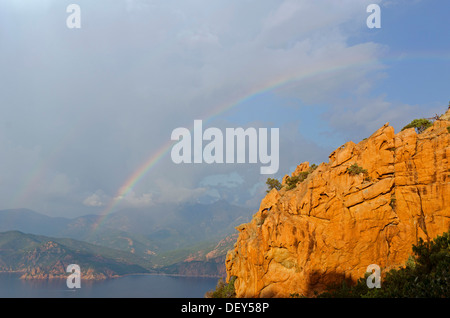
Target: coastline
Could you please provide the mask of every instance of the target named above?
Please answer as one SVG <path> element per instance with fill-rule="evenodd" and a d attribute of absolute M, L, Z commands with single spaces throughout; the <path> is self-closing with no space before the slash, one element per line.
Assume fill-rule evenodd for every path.
<path fill-rule="evenodd" d="M 82 280 L 93 281 L 102 281 L 110 279 L 113 279 L 130 276 L 161 276 L 193 278 L 208 278 L 225 279 L 225 277 L 218 275 L 194 275 L 174 274 L 170 274 L 162 272 L 153 272 L 151 273 L 130 273 L 126 274 L 109 276 L 101 275 L 100 277 L 96 277 L 91 275 L 87 275 L 87 277 L 83 277 L 83 272 L 82 275 Z M 48 280 L 67 279 L 69 272 L 66 276 L 62 275 L 45 274 L 25 276 L 27 272 L 25 271 L 0 271 L 0 274 L 21 274 L 20 279 L 25 281 L 42 280 Z"/>

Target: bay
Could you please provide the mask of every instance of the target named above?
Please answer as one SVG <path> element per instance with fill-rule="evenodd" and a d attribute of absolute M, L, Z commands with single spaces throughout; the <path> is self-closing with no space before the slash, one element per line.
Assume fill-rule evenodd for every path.
<path fill-rule="evenodd" d="M 81 281 L 81 288 L 77 289 L 68 289 L 65 279 L 37 280 L 21 280 L 19 273 L 0 273 L 0 298 L 203 298 L 207 291 L 215 289 L 218 278 L 191 277 L 152 275 L 132 275 L 99 281 Z"/>

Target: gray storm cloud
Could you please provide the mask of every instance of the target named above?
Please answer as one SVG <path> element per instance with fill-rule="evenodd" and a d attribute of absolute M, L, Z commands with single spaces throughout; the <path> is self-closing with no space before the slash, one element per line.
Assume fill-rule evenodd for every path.
<path fill-rule="evenodd" d="M 142 0 L 106 1 L 77 1 L 81 9 L 82 29 L 68 29 L 65 24 L 67 1 L 46 0 L 44 6 L 36 6 L 32 0 L 3 0 L 0 5 L 0 150 L 2 161 L 0 168 L 0 208 L 29 207 L 51 214 L 79 214 L 99 212 L 136 170 L 170 140 L 171 131 L 177 127 L 184 127 L 214 110 L 234 103 L 248 95 L 271 88 L 274 95 L 280 97 L 280 107 L 293 107 L 291 102 L 283 106 L 284 98 L 294 98 L 308 104 L 337 102 L 339 109 L 329 108 L 329 116 L 322 118 L 320 124 L 345 133 L 350 125 L 343 126 L 332 116 L 352 110 L 353 105 L 347 107 L 340 95 L 344 90 L 381 107 L 390 107 L 395 116 L 396 106 L 379 97 L 370 97 L 370 89 L 374 84 L 374 73 L 383 72 L 383 64 L 378 62 L 383 46 L 370 41 L 349 45 L 348 38 L 364 27 L 366 5 L 377 1 L 314 1 L 229 1 L 146 1 Z M 145 206 L 157 202 L 192 200 L 212 192 L 217 199 L 221 192 L 241 203 L 250 202 L 256 192 L 255 185 L 264 183 L 257 166 L 235 165 L 174 165 L 167 154 L 134 186 L 132 195 L 123 200 L 123 206 Z M 292 118 L 280 131 L 280 176 L 300 161 L 325 159 L 329 150 L 305 139 L 294 125 L 300 118 Z M 208 122 L 222 128 L 239 126 L 257 121 L 263 127 L 277 127 L 279 118 L 243 112 L 239 123 L 223 115 Z M 371 121 L 371 110 L 367 109 L 356 114 Z M 207 176 L 234 176 L 221 182 Z M 339 69 L 355 60 L 362 62 L 352 67 Z M 241 110 L 239 103 L 232 111 Z M 409 105 L 399 105 L 403 111 Z"/>

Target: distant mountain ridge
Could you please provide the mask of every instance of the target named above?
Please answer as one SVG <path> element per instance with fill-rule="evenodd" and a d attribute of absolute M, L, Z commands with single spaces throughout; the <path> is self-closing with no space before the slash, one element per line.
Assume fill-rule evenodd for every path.
<path fill-rule="evenodd" d="M 155 206 L 149 209 L 130 209 L 113 213 L 105 217 L 96 229 L 100 216 L 96 215 L 87 215 L 74 218 L 52 217 L 27 209 L 4 210 L 0 211 L 0 232 L 15 231 L 36 235 L 42 235 L 56 239 L 68 238 L 126 252 L 150 264 L 147 268 L 155 270 L 168 270 L 168 266 L 178 263 L 182 263 L 192 254 L 199 252 L 205 254 L 213 250 L 219 241 L 231 234 L 236 233 L 235 226 L 250 220 L 252 210 L 232 205 L 224 201 L 219 201 L 212 204 L 196 204 L 182 205 L 168 204 Z M 206 273 L 203 269 L 189 271 L 193 274 L 202 272 L 206 276 L 216 276 L 223 272 L 222 265 L 219 271 L 210 266 Z M 172 267 L 169 273 L 176 274 L 182 274 Z M 197 259 L 198 266 L 207 261 Z M 227 251 L 223 251 L 223 257 Z"/>
<path fill-rule="evenodd" d="M 31 233 L 52 236 L 58 236 L 59 232 L 72 220 L 62 217 L 52 217 L 27 209 L 9 209 L 7 210 L 0 210 L 0 232 L 15 230 L 27 233 Z"/>

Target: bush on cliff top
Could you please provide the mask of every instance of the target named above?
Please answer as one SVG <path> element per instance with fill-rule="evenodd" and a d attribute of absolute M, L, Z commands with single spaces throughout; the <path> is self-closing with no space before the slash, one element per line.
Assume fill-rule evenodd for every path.
<path fill-rule="evenodd" d="M 286 189 L 289 190 L 290 190 L 296 187 L 297 183 L 302 182 L 307 177 L 308 173 L 306 172 L 301 172 L 299 175 L 286 178 Z"/>
<path fill-rule="evenodd" d="M 272 178 L 268 178 L 266 182 L 267 187 L 268 185 L 268 190 L 265 192 L 269 193 L 272 189 L 280 190 L 282 186 L 279 180 Z"/>
<path fill-rule="evenodd" d="M 286 184 L 285 186 L 287 190 L 290 190 L 296 187 L 296 186 L 299 182 L 303 182 L 308 176 L 311 173 L 318 168 L 318 165 L 314 164 L 313 163 L 307 171 L 300 172 L 299 175 L 291 177 L 288 176 L 286 179 Z M 266 181 L 266 185 L 268 186 L 268 190 L 266 190 L 266 193 L 269 193 L 272 189 L 276 188 L 275 189 L 279 190 L 284 186 L 276 179 L 272 178 L 268 178 Z"/>
<path fill-rule="evenodd" d="M 419 134 L 423 132 L 428 128 L 432 126 L 433 124 L 430 120 L 423 118 L 419 119 L 415 119 L 410 123 L 404 127 L 403 126 L 402 131 L 409 128 L 415 128 L 416 132 Z"/>
<path fill-rule="evenodd" d="M 297 176 L 289 177 L 287 177 L 286 182 L 286 189 L 289 190 L 290 190 L 296 187 L 296 186 L 299 182 L 303 182 L 308 176 L 311 173 L 315 170 L 316 170 L 318 166 L 315 164 L 314 164 L 310 166 L 310 168 L 306 171 L 300 172 Z"/>

